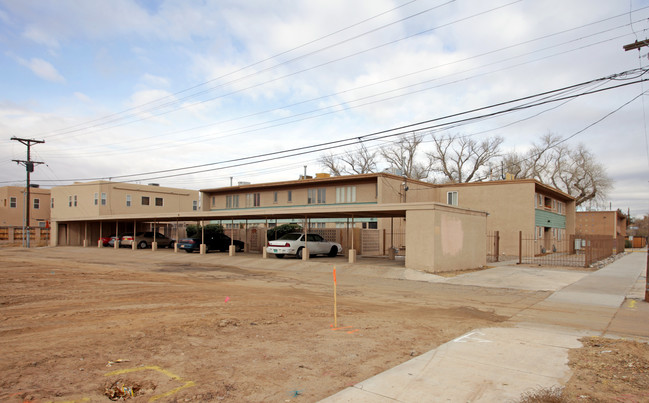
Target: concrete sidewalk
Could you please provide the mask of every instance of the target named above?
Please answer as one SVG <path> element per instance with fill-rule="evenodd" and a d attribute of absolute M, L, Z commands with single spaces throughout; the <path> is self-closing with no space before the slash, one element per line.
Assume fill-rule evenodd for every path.
<path fill-rule="evenodd" d="M 508 322 L 515 327 L 477 329 L 424 354 L 344 390 L 322 401 L 327 402 L 474 402 L 517 401 L 523 392 L 565 383 L 571 375 L 568 365 L 568 349 L 581 347 L 580 338 L 589 335 L 603 335 L 616 336 L 616 329 L 626 336 L 648 337 L 649 303 L 632 299 L 625 303 L 628 294 L 637 295 L 637 284 L 644 279 L 646 254 L 632 253 L 597 271 L 586 275 L 557 291 L 548 298 L 521 312 Z"/>

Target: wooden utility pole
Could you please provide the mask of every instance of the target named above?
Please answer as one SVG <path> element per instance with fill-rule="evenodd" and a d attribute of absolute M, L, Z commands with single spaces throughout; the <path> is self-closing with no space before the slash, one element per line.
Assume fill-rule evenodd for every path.
<path fill-rule="evenodd" d="M 633 44 L 624 45 L 623 48 L 626 52 L 627 51 L 635 49 L 641 50 L 640 49 L 645 46 L 649 46 L 649 39 L 646 39 L 640 42 L 636 40 Z M 649 248 L 648 246 L 647 254 L 646 273 L 645 296 L 645 301 L 649 303 Z"/>
<path fill-rule="evenodd" d="M 19 142 L 27 146 L 27 160 L 12 160 L 26 167 L 26 204 L 25 208 L 26 214 L 26 245 L 28 249 L 30 246 L 30 191 L 31 186 L 30 181 L 30 175 L 34 170 L 34 164 L 41 164 L 44 162 L 31 161 L 31 148 L 32 144 L 40 144 L 46 142 L 43 140 L 25 139 L 21 138 L 13 137 L 11 139 Z"/>
<path fill-rule="evenodd" d="M 637 49 L 639 49 L 645 46 L 649 46 L 649 39 L 646 39 L 642 41 L 637 41 L 637 40 L 633 43 L 632 44 L 624 45 L 623 48 L 626 51 Z"/>

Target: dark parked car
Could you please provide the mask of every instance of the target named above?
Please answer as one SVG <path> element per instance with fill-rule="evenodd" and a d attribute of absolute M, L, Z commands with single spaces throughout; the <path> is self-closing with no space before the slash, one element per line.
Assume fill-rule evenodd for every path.
<path fill-rule="evenodd" d="M 205 242 L 206 246 L 206 252 L 212 250 L 216 250 L 224 252 L 229 250 L 231 244 L 235 245 L 235 250 L 238 252 L 244 249 L 244 242 L 237 240 L 232 241 L 229 236 L 222 234 L 223 235 L 206 236 Z M 181 239 L 177 244 L 179 249 L 185 250 L 188 253 L 200 250 L 201 238 L 199 235 L 198 237 L 186 238 Z"/>

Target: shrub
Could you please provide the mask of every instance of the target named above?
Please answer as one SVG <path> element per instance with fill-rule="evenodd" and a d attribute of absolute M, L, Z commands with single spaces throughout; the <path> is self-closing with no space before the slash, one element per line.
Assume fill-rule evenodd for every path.
<path fill-rule="evenodd" d="M 205 237 L 217 236 L 215 237 L 221 236 L 224 232 L 223 226 L 218 224 L 209 224 L 205 226 Z M 186 229 L 188 237 L 196 237 L 194 236 L 200 237 L 202 232 L 202 227 L 195 225 L 188 225 Z"/>
<path fill-rule="evenodd" d="M 272 240 L 277 239 L 288 233 L 295 232 L 302 232 L 302 227 L 297 224 L 284 224 L 267 230 L 267 236 L 268 240 Z"/>

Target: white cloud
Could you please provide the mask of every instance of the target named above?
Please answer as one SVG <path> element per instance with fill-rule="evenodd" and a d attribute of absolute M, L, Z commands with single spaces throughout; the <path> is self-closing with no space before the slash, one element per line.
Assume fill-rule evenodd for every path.
<path fill-rule="evenodd" d="M 158 76 L 151 74 L 147 73 L 142 76 L 141 80 L 145 83 L 153 87 L 168 87 L 169 85 L 169 81 L 167 78 Z"/>
<path fill-rule="evenodd" d="M 84 94 L 80 92 L 74 92 L 74 94 L 73 94 L 76 98 L 85 103 L 87 103 L 91 102 L 91 98 Z"/>
<path fill-rule="evenodd" d="M 53 65 L 46 61 L 38 58 L 34 58 L 27 60 L 21 58 L 17 58 L 18 62 L 22 65 L 28 68 L 35 74 L 39 77 L 45 80 L 53 82 L 57 82 L 61 83 L 66 81 L 65 79 L 57 70 Z"/>

